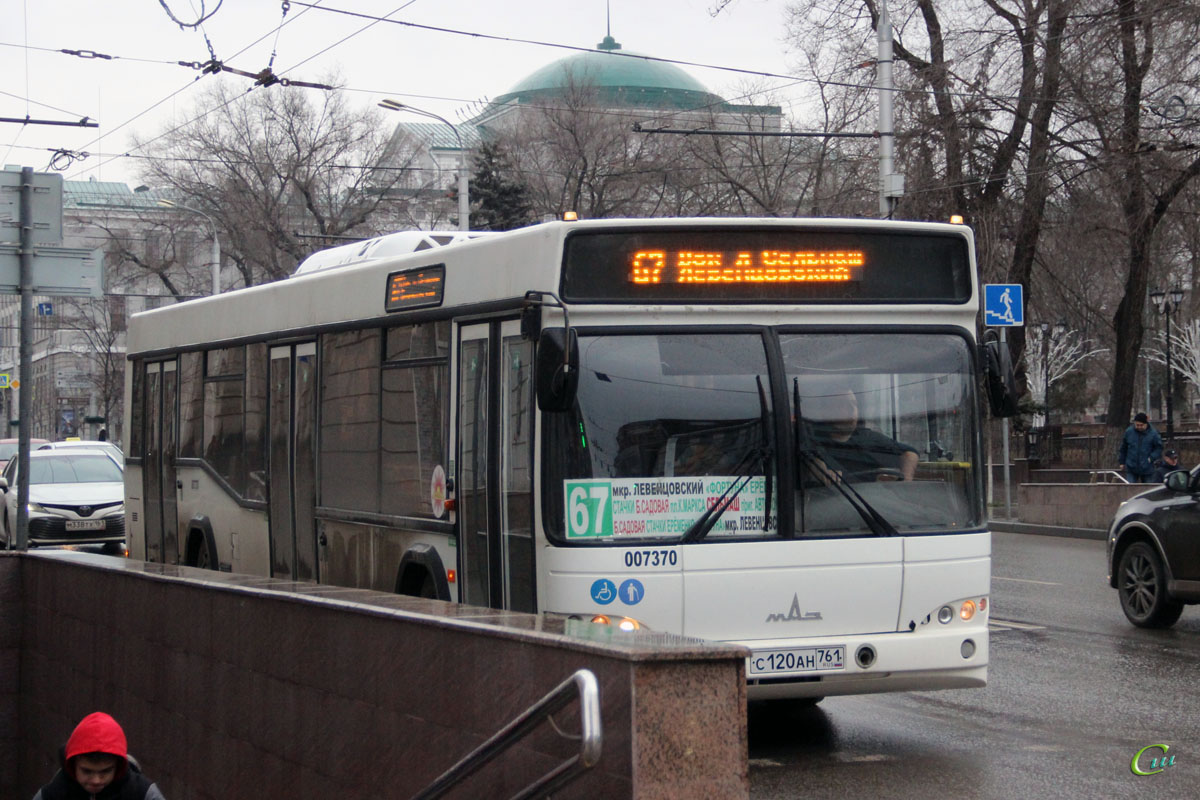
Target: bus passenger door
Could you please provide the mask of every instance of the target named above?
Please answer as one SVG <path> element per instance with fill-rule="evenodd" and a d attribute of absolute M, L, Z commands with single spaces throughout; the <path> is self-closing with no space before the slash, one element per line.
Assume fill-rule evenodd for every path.
<path fill-rule="evenodd" d="M 456 401 L 458 564 L 462 603 L 523 611 L 535 611 L 534 541 L 532 527 L 532 344 L 521 338 L 517 319 L 461 327 L 457 369 L 457 397 Z"/>
<path fill-rule="evenodd" d="M 178 381 L 177 362 L 173 361 L 147 363 L 145 367 L 145 455 L 143 465 L 145 555 L 146 561 L 175 564 L 179 563 L 177 494 L 175 460 L 177 452 L 176 404 Z"/>
<path fill-rule="evenodd" d="M 272 576 L 296 580 L 315 581 L 319 579 L 315 518 L 315 457 L 313 453 L 315 421 L 315 342 L 270 348 L 268 411 L 269 419 L 268 484 L 269 500 L 269 529 Z"/>
<path fill-rule="evenodd" d="M 178 379 L 177 361 L 163 362 L 162 385 L 161 434 L 160 461 L 161 481 L 162 559 L 165 564 L 180 564 L 178 504 L 178 493 L 179 489 L 176 471 L 176 458 L 178 454 L 178 417 L 177 413 Z"/>
<path fill-rule="evenodd" d="M 161 456 L 162 452 L 162 393 L 161 388 L 162 362 L 146 363 L 143 387 L 145 403 L 145 441 L 143 467 L 144 527 L 145 535 L 145 557 L 147 561 L 161 563 L 163 559 L 162 480 Z"/>

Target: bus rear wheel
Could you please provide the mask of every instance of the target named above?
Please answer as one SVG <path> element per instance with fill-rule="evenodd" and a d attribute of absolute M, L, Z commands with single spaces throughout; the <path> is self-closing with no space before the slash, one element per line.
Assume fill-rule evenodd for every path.
<path fill-rule="evenodd" d="M 203 534 L 195 531 L 189 539 L 186 565 L 202 569 L 216 569 L 206 540 Z"/>
<path fill-rule="evenodd" d="M 430 599 L 438 599 L 438 594 L 437 587 L 432 575 L 426 571 L 416 596 L 421 598 Z"/>

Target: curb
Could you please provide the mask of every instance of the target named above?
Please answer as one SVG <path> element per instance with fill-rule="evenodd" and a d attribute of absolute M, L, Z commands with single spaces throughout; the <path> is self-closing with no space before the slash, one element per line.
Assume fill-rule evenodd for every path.
<path fill-rule="evenodd" d="M 997 519 L 993 518 L 988 521 L 989 527 L 993 532 L 1015 533 L 1056 536 L 1070 538 L 1097 540 L 1103 541 L 1107 539 L 1108 534 L 1107 530 L 1101 529 L 1067 527 L 1025 523 L 1015 520 Z"/>

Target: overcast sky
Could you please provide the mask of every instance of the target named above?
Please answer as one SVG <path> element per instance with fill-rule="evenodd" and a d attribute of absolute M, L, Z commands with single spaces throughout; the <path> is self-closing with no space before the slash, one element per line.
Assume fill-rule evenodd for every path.
<path fill-rule="evenodd" d="M 200 31 L 179 28 L 156 0 L 4 0 L 0 37 L 0 116 L 75 121 L 85 116 L 101 124 L 99 130 L 0 123 L 1 162 L 47 170 L 53 148 L 90 152 L 63 172 L 65 178 L 136 182 L 136 159 L 113 157 L 130 150 L 132 133 L 149 139 L 192 111 L 198 85 L 213 78 L 174 62 L 206 62 L 210 57 L 205 33 L 218 60 L 252 73 L 265 68 L 275 50 L 274 73 L 286 78 L 320 82 L 337 72 L 355 102 L 367 108 L 388 96 L 459 122 L 470 103 L 499 96 L 535 69 L 570 54 L 564 50 L 520 42 L 491 40 L 358 18 L 292 2 L 282 29 L 279 0 L 226 0 Z M 711 11 L 718 0 L 610 0 L 612 36 L 628 50 L 659 57 L 780 74 L 789 72 L 783 37 L 783 0 L 738 0 L 714 18 Z M 307 0 L 310 4 L 440 28 L 589 48 L 604 38 L 606 23 L 606 0 Z M 785 105 L 803 102 L 804 84 L 754 78 L 732 72 L 686 66 L 684 70 L 727 99 L 735 99 L 750 80 L 779 89 L 771 101 Z M 177 17 L 194 22 L 201 0 L 165 0 Z M 112 60 L 63 55 L 61 48 L 114 56 Z M 275 85 L 269 91 L 316 91 Z M 396 115 L 397 121 L 426 119 Z M 210 11 L 218 0 L 205 0 Z"/>

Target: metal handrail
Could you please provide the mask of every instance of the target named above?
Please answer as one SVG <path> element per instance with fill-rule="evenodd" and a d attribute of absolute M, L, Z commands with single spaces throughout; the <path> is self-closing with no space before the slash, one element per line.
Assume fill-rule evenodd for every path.
<path fill-rule="evenodd" d="M 579 752 L 514 795 L 512 800 L 532 800 L 545 797 L 570 782 L 597 763 L 601 755 L 602 739 L 598 685 L 596 678 L 590 670 L 580 669 L 441 775 L 423 791 L 414 796 L 413 800 L 429 800 L 440 797 L 492 760 L 531 731 L 544 719 L 565 707 L 570 701 L 573 687 L 578 690 L 581 728 Z"/>

